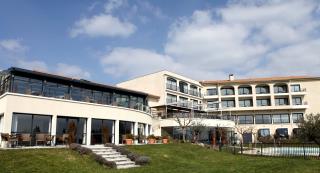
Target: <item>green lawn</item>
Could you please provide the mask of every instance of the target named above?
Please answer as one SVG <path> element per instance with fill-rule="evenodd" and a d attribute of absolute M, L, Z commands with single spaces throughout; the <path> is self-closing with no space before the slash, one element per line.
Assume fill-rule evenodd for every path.
<path fill-rule="evenodd" d="M 152 164 L 139 168 L 123 170 L 115 170 L 103 167 L 95 162 L 88 156 L 81 156 L 76 152 L 65 149 L 48 149 L 26 150 L 0 150 L 0 173 L 13 172 L 19 172 L 23 173 L 30 172 L 69 172 L 118 173 L 123 173 L 127 172 L 134 173 L 182 173 L 192 173 L 197 172 L 201 173 L 224 172 L 242 172 L 246 173 L 253 172 L 258 172 L 265 173 L 270 172 L 274 173 L 278 172 L 299 173 L 320 173 L 320 160 L 314 160 L 293 159 L 279 158 L 275 158 L 255 157 L 234 155 L 224 152 L 219 152 L 188 144 L 171 144 L 167 145 L 156 145 L 130 146 L 129 149 L 135 152 L 143 154 L 152 157 Z"/>

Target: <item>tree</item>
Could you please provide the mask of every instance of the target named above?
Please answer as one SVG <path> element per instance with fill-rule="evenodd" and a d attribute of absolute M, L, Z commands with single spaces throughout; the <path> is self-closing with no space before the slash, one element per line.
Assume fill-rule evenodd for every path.
<path fill-rule="evenodd" d="M 193 138 L 194 142 L 198 142 L 199 141 L 199 137 L 202 131 L 203 132 L 206 128 L 206 124 L 202 123 L 202 121 L 200 120 L 196 120 L 192 122 L 190 128 L 191 132 L 192 130 Z"/>
<path fill-rule="evenodd" d="M 243 138 L 244 134 L 248 133 L 252 133 L 256 131 L 254 129 L 251 125 L 251 127 L 245 127 L 237 125 L 236 124 L 235 128 L 237 132 L 237 133 L 241 135 L 240 143 L 243 144 Z"/>
<path fill-rule="evenodd" d="M 312 114 L 306 115 L 306 119 L 302 119 L 299 124 L 300 131 L 298 132 L 300 133 L 299 135 L 300 139 L 314 142 L 320 147 L 320 113 L 316 114 L 317 115 Z M 320 152 L 319 155 L 320 157 Z"/>
<path fill-rule="evenodd" d="M 186 142 L 186 132 L 187 128 L 191 126 L 193 121 L 194 121 L 194 120 L 191 115 L 191 113 L 177 113 L 173 115 L 174 119 L 178 124 L 182 131 L 183 142 Z"/>

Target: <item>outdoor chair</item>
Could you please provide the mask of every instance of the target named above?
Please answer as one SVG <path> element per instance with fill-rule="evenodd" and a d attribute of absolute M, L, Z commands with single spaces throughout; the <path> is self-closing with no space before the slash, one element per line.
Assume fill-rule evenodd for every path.
<path fill-rule="evenodd" d="M 52 144 L 54 139 L 54 135 L 46 135 L 46 144 L 50 143 L 51 146 Z"/>
<path fill-rule="evenodd" d="M 7 142 L 8 145 L 9 143 L 11 147 L 15 147 L 18 141 L 18 139 L 16 135 L 9 135 L 9 133 L 1 133 L 1 142 Z"/>
<path fill-rule="evenodd" d="M 25 143 L 28 142 L 30 147 L 31 145 L 31 135 L 28 133 L 24 133 L 26 134 L 22 134 L 18 135 L 18 141 L 21 146 L 21 143 Z"/>
<path fill-rule="evenodd" d="M 37 146 L 39 142 L 42 142 L 44 146 L 46 143 L 46 134 L 43 134 L 39 133 L 41 134 L 36 134 L 36 144 Z"/>

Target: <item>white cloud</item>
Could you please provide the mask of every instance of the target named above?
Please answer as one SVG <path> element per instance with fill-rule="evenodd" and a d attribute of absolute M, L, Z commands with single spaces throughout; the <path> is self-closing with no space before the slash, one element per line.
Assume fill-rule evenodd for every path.
<path fill-rule="evenodd" d="M 106 14 L 107 13 L 111 13 L 115 10 L 119 8 L 128 2 L 125 1 L 127 0 L 109 0 L 104 6 Z"/>
<path fill-rule="evenodd" d="M 71 38 L 72 37 L 76 37 L 80 35 L 86 35 L 92 37 L 104 36 L 107 37 L 114 37 L 118 36 L 123 37 L 127 37 L 136 31 L 136 26 L 129 22 L 121 21 L 119 19 L 108 14 L 99 14 L 101 15 L 96 15 L 90 18 L 84 18 L 76 22 L 70 33 Z"/>
<path fill-rule="evenodd" d="M 17 59 L 15 66 L 26 69 L 40 71 L 44 72 L 48 72 L 48 67 L 46 63 L 42 61 L 34 60 L 35 61 L 29 60 L 19 59 L 18 61 Z"/>
<path fill-rule="evenodd" d="M 152 71 L 157 71 L 161 70 L 168 69 L 175 71 L 179 66 L 173 61 L 171 57 L 165 55 L 159 54 L 153 51 L 142 49 L 126 47 L 119 47 L 114 49 L 102 57 L 101 62 L 104 68 L 104 72 L 116 76 L 136 76 L 148 73 Z"/>
<path fill-rule="evenodd" d="M 62 63 L 58 63 L 55 71 L 58 74 L 65 76 L 67 76 L 80 79 L 87 79 L 91 77 L 90 73 L 86 71 L 75 65 L 73 65 Z"/>
<path fill-rule="evenodd" d="M 27 47 L 22 45 L 20 40 L 16 39 L 7 39 L 5 40 L 0 40 L 0 49 L 3 49 L 7 51 L 16 52 L 22 52 L 28 49 L 27 48 Z"/>
<path fill-rule="evenodd" d="M 208 79 L 225 78 L 229 72 L 242 77 L 253 76 L 280 75 L 293 75 L 308 74 L 319 75 L 320 73 L 315 70 L 320 64 L 319 52 L 320 40 L 320 22 L 315 14 L 319 11 L 319 2 L 311 0 L 307 1 L 298 0 L 286 1 L 273 0 L 263 1 L 258 0 L 244 1 L 239 0 L 237 1 L 230 1 L 226 7 L 220 8 L 212 11 L 208 10 L 196 11 L 189 17 L 179 18 L 169 29 L 167 42 L 164 45 L 164 53 L 158 53 L 149 50 L 132 48 L 116 48 L 102 57 L 102 63 L 106 73 L 118 76 L 135 76 L 148 73 L 162 69 L 166 69 L 187 75 L 196 79 Z"/>

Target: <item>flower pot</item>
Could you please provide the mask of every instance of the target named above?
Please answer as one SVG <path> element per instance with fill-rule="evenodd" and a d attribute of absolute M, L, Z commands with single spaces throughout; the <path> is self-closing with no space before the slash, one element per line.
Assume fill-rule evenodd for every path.
<path fill-rule="evenodd" d="M 132 145 L 133 144 L 133 140 L 131 139 L 125 139 L 127 145 Z"/>
<path fill-rule="evenodd" d="M 154 144 L 155 143 L 155 139 L 148 139 L 148 144 Z"/>
<path fill-rule="evenodd" d="M 164 144 L 168 144 L 168 139 L 162 139 L 162 143 Z"/>

